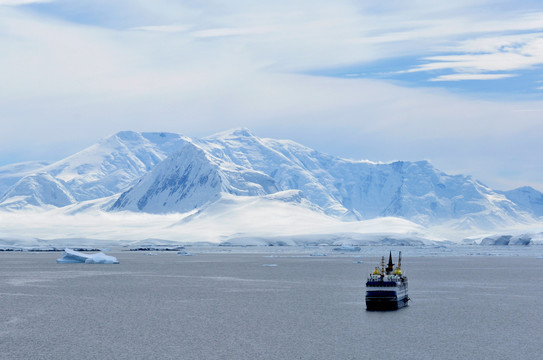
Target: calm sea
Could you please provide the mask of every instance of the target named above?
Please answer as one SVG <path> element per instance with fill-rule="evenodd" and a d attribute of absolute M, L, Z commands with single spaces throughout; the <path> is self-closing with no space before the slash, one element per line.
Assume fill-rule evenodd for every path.
<path fill-rule="evenodd" d="M 364 302 L 364 284 L 367 274 L 379 261 L 374 257 L 335 256 L 319 257 L 285 255 L 272 257 L 261 254 L 197 254 L 193 256 L 179 256 L 174 253 L 160 253 L 152 257 L 142 253 L 116 252 L 120 265 L 55 264 L 58 253 L 0 253 L 0 359 L 376 359 L 540 359 L 543 353 L 543 260 L 532 257 L 499 256 L 403 257 L 403 268 L 409 279 L 410 306 L 394 312 L 366 312 Z"/>

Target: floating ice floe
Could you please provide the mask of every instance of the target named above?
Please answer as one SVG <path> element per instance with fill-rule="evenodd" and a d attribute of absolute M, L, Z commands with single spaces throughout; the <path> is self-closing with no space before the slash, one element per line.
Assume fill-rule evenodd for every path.
<path fill-rule="evenodd" d="M 181 251 L 177 252 L 177 255 L 184 256 L 192 256 L 192 254 L 188 252 L 184 251 Z"/>
<path fill-rule="evenodd" d="M 100 252 L 93 254 L 87 254 L 66 248 L 62 257 L 56 260 L 58 264 L 59 263 L 75 263 L 98 264 L 118 264 L 119 262 L 116 257 L 110 256 Z"/>
<path fill-rule="evenodd" d="M 351 246 L 340 246 L 332 249 L 335 251 L 341 251 L 354 252 L 358 252 L 362 249 L 358 246 L 354 246 L 350 245 Z"/>
<path fill-rule="evenodd" d="M 275 267 L 278 265 L 276 264 L 262 264 L 263 267 Z"/>

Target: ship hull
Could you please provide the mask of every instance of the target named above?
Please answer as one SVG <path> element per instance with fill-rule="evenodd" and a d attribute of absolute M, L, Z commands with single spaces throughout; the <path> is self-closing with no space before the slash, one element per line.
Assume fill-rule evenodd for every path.
<path fill-rule="evenodd" d="M 366 309 L 369 311 L 382 311 L 395 310 L 399 309 L 408 305 L 408 299 L 407 295 L 401 298 L 393 297 L 366 297 Z"/>

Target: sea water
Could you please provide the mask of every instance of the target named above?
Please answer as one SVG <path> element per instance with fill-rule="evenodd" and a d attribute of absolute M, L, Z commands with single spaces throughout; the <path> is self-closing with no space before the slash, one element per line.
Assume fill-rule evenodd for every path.
<path fill-rule="evenodd" d="M 362 253 L 320 257 L 303 254 L 195 254 L 191 256 L 178 256 L 174 253 L 159 253 L 155 256 L 131 252 L 114 252 L 120 265 L 56 264 L 59 253 L 0 253 L 0 359 L 318 359 L 540 359 L 543 349 L 543 259 L 527 256 L 403 256 L 403 269 L 409 280 L 410 306 L 390 312 L 369 312 L 364 309 L 365 276 L 379 263 L 379 258 Z"/>

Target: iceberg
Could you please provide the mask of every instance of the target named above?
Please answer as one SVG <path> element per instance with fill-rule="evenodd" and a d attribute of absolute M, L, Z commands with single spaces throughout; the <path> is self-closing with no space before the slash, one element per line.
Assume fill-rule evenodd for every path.
<path fill-rule="evenodd" d="M 75 263 L 98 264 L 120 264 L 116 257 L 110 256 L 100 252 L 93 254 L 87 254 L 80 252 L 68 248 L 64 248 L 64 253 L 62 257 L 56 260 L 57 263 Z"/>

